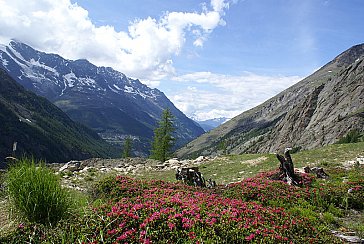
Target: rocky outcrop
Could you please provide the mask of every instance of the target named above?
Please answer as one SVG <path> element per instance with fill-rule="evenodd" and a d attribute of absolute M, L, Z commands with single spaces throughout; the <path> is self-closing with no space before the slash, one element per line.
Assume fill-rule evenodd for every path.
<path fill-rule="evenodd" d="M 196 139 L 177 151 L 177 157 L 192 157 L 196 155 L 211 155 L 224 153 L 269 152 L 275 152 L 280 151 L 287 147 L 310 149 L 334 143 L 347 134 L 350 130 L 357 130 L 364 133 L 364 44 L 353 47 L 340 55 L 313 74 L 260 105 L 239 115 L 231 120 Z"/>
<path fill-rule="evenodd" d="M 119 174 L 136 176 L 142 174 L 147 171 L 175 171 L 180 168 L 192 167 L 196 167 L 203 163 L 206 163 L 215 159 L 203 156 L 201 156 L 194 160 L 179 160 L 176 158 L 170 159 L 164 162 L 157 161 L 152 159 L 138 158 L 114 159 L 93 158 L 81 161 L 72 160 L 65 164 L 54 163 L 47 165 L 51 168 L 60 176 L 61 174 L 63 185 L 69 188 L 73 188 L 77 190 L 84 191 L 91 185 L 87 184 L 91 181 L 98 180 L 104 173 L 115 174 Z"/>

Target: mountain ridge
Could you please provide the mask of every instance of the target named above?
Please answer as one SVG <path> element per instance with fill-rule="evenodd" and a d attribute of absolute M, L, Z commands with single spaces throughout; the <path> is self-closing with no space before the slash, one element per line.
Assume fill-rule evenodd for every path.
<path fill-rule="evenodd" d="M 356 129 L 363 131 L 364 123 L 359 111 L 355 116 L 350 115 L 364 108 L 363 70 L 364 50 L 364 44 L 359 44 L 345 51 L 311 75 L 257 106 L 235 117 L 226 123 L 205 134 L 191 142 L 177 152 L 178 157 L 189 157 L 201 154 L 208 155 L 216 152 L 220 153 L 224 151 L 230 153 L 261 152 L 276 152 L 287 147 L 295 147 L 305 149 L 309 149 L 336 142 L 338 138 L 345 135 L 349 130 Z"/>
<path fill-rule="evenodd" d="M 11 41 L 9 45 L 0 47 L 0 66 L 3 66 L 14 79 L 28 89 L 48 99 L 68 114 L 74 120 L 84 124 L 95 130 L 105 139 L 111 142 L 120 144 L 128 135 L 135 139 L 133 144 L 136 156 L 146 156 L 149 151 L 149 144 L 153 135 L 153 129 L 158 125 L 158 121 L 164 109 L 169 108 L 175 117 L 176 135 L 176 147 L 180 147 L 203 133 L 203 129 L 188 118 L 179 110 L 174 105 L 159 89 L 152 89 L 143 84 L 139 80 L 129 78 L 124 74 L 109 67 L 97 67 L 85 59 L 73 60 L 67 60 L 56 54 L 49 54 L 38 51 L 21 42 Z"/>

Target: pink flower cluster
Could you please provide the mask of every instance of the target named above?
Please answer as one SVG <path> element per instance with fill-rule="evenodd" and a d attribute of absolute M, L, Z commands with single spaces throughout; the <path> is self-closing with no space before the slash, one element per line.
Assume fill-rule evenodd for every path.
<path fill-rule="evenodd" d="M 304 193 L 297 193 L 287 185 L 281 187 L 277 182 L 257 178 L 246 180 L 233 186 L 240 190 L 240 197 L 234 198 L 215 193 L 213 190 L 190 187 L 179 183 L 168 183 L 161 181 L 144 181 L 118 176 L 108 188 L 111 197 L 110 202 L 94 210 L 99 219 L 99 223 L 93 234 L 89 239 L 93 241 L 106 241 L 112 243 L 156 243 L 160 241 L 171 243 L 179 242 L 198 243 L 219 243 L 223 242 L 236 243 L 241 243 L 249 241 L 268 242 L 292 242 L 296 243 L 312 241 L 317 241 L 319 234 L 311 225 L 307 219 L 293 216 L 286 212 L 284 208 L 265 206 L 257 202 L 244 200 L 248 198 L 262 202 L 273 196 L 268 195 L 272 187 L 277 187 L 283 192 L 277 191 L 288 199 L 293 201 Z"/>
<path fill-rule="evenodd" d="M 296 204 L 303 199 L 305 200 L 310 199 L 310 190 L 308 186 L 312 183 L 313 177 L 303 173 L 301 177 L 304 182 L 303 184 L 304 188 L 301 188 L 294 186 L 289 185 L 283 181 L 275 180 L 268 179 L 273 175 L 277 173 L 277 171 L 271 171 L 273 172 L 261 173 L 255 177 L 246 179 L 240 182 L 235 183 L 228 186 L 228 190 L 225 191 L 224 195 L 231 198 L 242 199 L 246 201 L 256 201 L 264 205 L 290 206 Z"/>

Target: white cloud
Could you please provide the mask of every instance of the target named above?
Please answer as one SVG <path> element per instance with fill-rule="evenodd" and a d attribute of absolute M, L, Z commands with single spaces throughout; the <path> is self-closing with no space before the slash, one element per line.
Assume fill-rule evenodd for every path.
<path fill-rule="evenodd" d="M 89 17 L 87 10 L 76 4 L 72 4 L 69 0 L 32 0 L 28 1 L 18 0 L 0 0 L 0 30 L 0 41 L 4 42 L 14 38 L 23 41 L 40 50 L 57 53 L 69 59 L 85 58 L 98 65 L 110 66 L 131 76 L 147 80 L 159 80 L 175 72 L 172 60 L 174 56 L 180 53 L 186 41 L 186 34 L 190 33 L 195 39 L 193 43 L 198 47 L 202 47 L 208 36 L 217 26 L 224 24 L 223 18 L 224 12 L 230 5 L 223 0 L 211 0 L 209 9 L 205 3 L 200 13 L 193 12 L 167 12 L 159 19 L 149 18 L 136 20 L 130 24 L 127 31 L 116 31 L 113 26 L 95 26 Z"/>
<path fill-rule="evenodd" d="M 225 8 L 229 8 L 229 3 L 224 2 L 224 0 L 211 0 L 211 4 L 214 10 L 214 11 L 219 12 L 223 11 Z"/>
<path fill-rule="evenodd" d="M 247 72 L 239 76 L 216 74 L 209 72 L 197 72 L 195 73 L 187 74 L 180 76 L 174 78 L 174 81 L 194 84 L 193 89 L 190 87 L 184 90 L 180 90 L 174 94 L 168 94 L 173 103 L 188 116 L 192 117 L 199 120 L 204 120 L 213 118 L 224 117 L 231 118 L 253 107 L 258 105 L 273 96 L 299 81 L 303 77 L 293 76 L 265 76 Z"/>
<path fill-rule="evenodd" d="M 97 65 L 110 66 L 133 77 L 141 79 L 148 85 L 154 87 L 159 86 L 159 81 L 174 76 L 176 72 L 173 63 L 173 59 L 180 54 L 188 38 L 193 37 L 192 44 L 197 47 L 202 47 L 207 40 L 210 33 L 217 27 L 225 24 L 223 19 L 224 13 L 229 7 L 229 2 L 234 3 L 238 0 L 210 0 L 209 4 L 203 4 L 200 12 L 167 12 L 158 19 L 151 18 L 137 19 L 129 24 L 128 30 L 116 31 L 114 27 L 108 25 L 96 26 L 89 17 L 88 11 L 76 4 L 72 4 L 69 0 L 0 0 L 0 42 L 7 42 L 12 38 L 20 40 L 38 49 L 48 52 L 57 53 L 69 59 L 86 58 Z M 248 73 L 236 76 L 216 74 L 209 72 L 198 72 L 175 77 L 172 82 L 185 82 L 186 89 L 179 90 L 172 94 L 168 94 L 175 105 L 188 115 L 201 120 L 218 117 L 232 117 L 262 102 L 298 81 L 301 77 L 265 76 Z M 192 50 L 190 56 L 197 56 Z"/>

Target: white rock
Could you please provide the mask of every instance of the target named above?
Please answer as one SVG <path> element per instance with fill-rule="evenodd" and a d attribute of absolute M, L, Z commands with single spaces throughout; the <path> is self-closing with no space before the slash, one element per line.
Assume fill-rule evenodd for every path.
<path fill-rule="evenodd" d="M 353 243 L 363 243 L 364 239 L 362 239 L 357 236 L 354 235 L 356 234 L 355 232 L 351 232 L 343 233 L 336 231 L 331 231 L 334 235 L 346 241 L 346 242 Z"/>
<path fill-rule="evenodd" d="M 101 170 L 100 171 L 104 172 L 108 172 L 112 169 L 104 167 L 99 169 Z"/>
<path fill-rule="evenodd" d="M 123 168 L 117 167 L 112 169 L 116 170 L 115 171 L 119 172 L 123 172 L 126 170 Z"/>
<path fill-rule="evenodd" d="M 77 161 L 71 161 L 67 163 L 59 169 L 59 172 L 66 171 L 75 172 L 73 171 L 78 171 L 80 168 L 81 162 Z"/>
<path fill-rule="evenodd" d="M 360 164 L 364 164 L 364 157 L 359 157 L 355 160 Z"/>
<path fill-rule="evenodd" d="M 86 173 L 91 169 L 96 170 L 94 171 L 98 170 L 94 167 L 90 166 L 87 166 L 78 172 L 82 173 Z"/>
<path fill-rule="evenodd" d="M 170 159 L 166 161 L 165 162 L 165 163 L 172 164 L 178 164 L 179 162 L 180 161 L 176 158 L 171 158 L 173 159 Z"/>
<path fill-rule="evenodd" d="M 204 161 L 205 159 L 205 157 L 204 156 L 200 156 L 198 157 L 194 160 L 192 161 L 195 163 L 199 163 Z"/>

